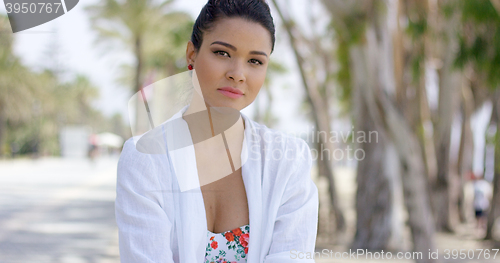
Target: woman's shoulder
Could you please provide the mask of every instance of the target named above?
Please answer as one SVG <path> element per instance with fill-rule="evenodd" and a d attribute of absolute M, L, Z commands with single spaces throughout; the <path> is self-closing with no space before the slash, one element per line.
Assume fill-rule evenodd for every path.
<path fill-rule="evenodd" d="M 133 161 L 137 159 L 152 159 L 156 155 L 162 154 L 161 152 L 157 154 L 151 150 L 151 145 L 143 139 L 146 139 L 146 136 L 134 136 L 126 140 L 123 146 L 120 157 L 120 161 Z"/>
<path fill-rule="evenodd" d="M 119 181 L 128 181 L 132 183 L 136 183 L 149 184 L 153 185 L 158 184 L 159 176 L 160 174 L 164 174 L 168 169 L 168 159 L 165 153 L 151 153 L 141 149 L 140 140 L 141 137 L 137 136 L 128 139 L 124 144 L 117 166 L 117 175 Z"/>

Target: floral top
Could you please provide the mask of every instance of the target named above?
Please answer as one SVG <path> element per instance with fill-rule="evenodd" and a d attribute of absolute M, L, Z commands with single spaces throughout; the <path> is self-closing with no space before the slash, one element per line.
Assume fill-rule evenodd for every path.
<path fill-rule="evenodd" d="M 243 262 L 247 262 L 246 256 L 248 252 L 249 232 L 249 224 L 221 233 L 214 233 L 208 230 L 207 229 L 208 243 L 206 248 L 205 263 L 224 263 Z"/>

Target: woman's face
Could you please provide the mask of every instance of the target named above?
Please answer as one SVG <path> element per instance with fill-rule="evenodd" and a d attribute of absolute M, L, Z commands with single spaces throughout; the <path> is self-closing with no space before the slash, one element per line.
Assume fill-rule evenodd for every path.
<path fill-rule="evenodd" d="M 200 49 L 196 52 L 193 43 L 189 41 L 186 54 L 187 63 L 192 64 L 195 70 L 205 102 L 209 107 L 228 107 L 239 110 L 243 109 L 253 102 L 260 90 L 265 80 L 271 49 L 271 37 L 269 32 L 260 24 L 240 18 L 223 18 L 215 23 L 213 28 L 203 34 L 203 40 Z M 243 95 L 236 95 L 223 90 L 228 87 L 239 90 Z"/>

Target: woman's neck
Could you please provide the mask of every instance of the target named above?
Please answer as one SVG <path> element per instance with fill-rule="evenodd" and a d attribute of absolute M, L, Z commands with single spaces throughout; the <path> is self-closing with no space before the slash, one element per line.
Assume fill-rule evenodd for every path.
<path fill-rule="evenodd" d="M 198 142 L 202 138 L 210 138 L 223 133 L 227 137 L 237 138 L 243 135 L 245 128 L 244 120 L 240 112 L 234 109 L 225 107 L 208 107 L 205 109 L 196 105 L 190 104 L 187 110 L 183 113 L 182 117 L 188 124 L 194 142 Z"/>

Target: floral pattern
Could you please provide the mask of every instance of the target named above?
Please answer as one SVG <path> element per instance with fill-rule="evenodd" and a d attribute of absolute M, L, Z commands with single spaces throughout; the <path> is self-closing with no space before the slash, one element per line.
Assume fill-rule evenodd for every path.
<path fill-rule="evenodd" d="M 249 224 L 221 233 L 213 233 L 207 230 L 208 242 L 205 257 L 205 263 L 224 263 L 243 262 L 247 262 L 246 256 L 248 252 L 249 232 Z"/>

